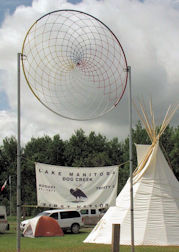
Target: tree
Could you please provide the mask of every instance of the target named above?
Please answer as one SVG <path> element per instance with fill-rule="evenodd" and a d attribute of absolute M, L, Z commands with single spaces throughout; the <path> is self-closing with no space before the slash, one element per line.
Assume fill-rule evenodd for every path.
<path fill-rule="evenodd" d="M 172 131 L 171 138 L 170 137 L 172 144 L 170 145 L 171 147 L 171 149 L 167 151 L 169 158 L 171 166 L 175 174 L 179 181 L 179 125 L 178 127 L 174 129 L 172 127 Z"/>
<path fill-rule="evenodd" d="M 76 164 L 80 163 L 80 159 L 81 161 L 84 157 L 85 158 L 87 151 L 87 140 L 83 130 L 81 129 L 80 129 L 76 131 L 69 140 L 65 142 L 64 157 L 66 167 L 67 166 L 76 166 Z"/>
<path fill-rule="evenodd" d="M 58 134 L 51 138 L 48 136 L 33 138 L 29 141 L 21 151 L 22 155 L 21 175 L 22 187 L 22 204 L 36 205 L 36 189 L 35 166 L 35 162 L 40 162 L 55 165 L 79 167 L 97 167 L 104 166 L 119 165 L 119 178 L 118 193 L 122 189 L 129 176 L 129 137 L 120 142 L 115 138 L 109 140 L 104 136 L 93 131 L 89 135 L 85 135 L 83 130 L 79 129 L 67 140 L 62 140 Z M 1 173 L 0 180 L 1 186 L 10 174 L 12 177 L 13 205 L 14 215 L 16 211 L 16 171 L 17 167 L 16 162 L 17 142 L 14 136 L 3 140 L 3 144 L 0 147 L 0 169 Z M 166 159 L 169 159 L 174 172 L 177 178 L 179 179 L 179 154 L 179 126 L 175 128 L 168 126 L 165 131 L 160 140 L 161 146 L 165 148 Z M 135 143 L 140 144 L 151 144 L 150 140 L 145 130 L 139 121 L 132 130 L 133 146 L 133 171 L 137 165 L 137 161 Z M 1 204 L 8 204 L 9 196 L 9 187 L 0 196 Z M 35 212 L 36 210 L 32 208 L 27 208 L 27 214 L 29 215 Z"/>

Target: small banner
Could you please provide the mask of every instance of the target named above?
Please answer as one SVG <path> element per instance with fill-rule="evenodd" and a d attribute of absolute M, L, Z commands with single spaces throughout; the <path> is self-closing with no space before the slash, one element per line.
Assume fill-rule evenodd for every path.
<path fill-rule="evenodd" d="M 118 171 L 118 166 L 100 167 L 84 168 L 57 166 L 44 164 L 40 163 L 36 163 L 36 175 L 37 197 L 37 202 L 38 206 L 57 208 L 75 208 L 79 209 L 90 208 L 107 208 L 112 205 L 115 205 L 116 195 L 117 197 Z"/>

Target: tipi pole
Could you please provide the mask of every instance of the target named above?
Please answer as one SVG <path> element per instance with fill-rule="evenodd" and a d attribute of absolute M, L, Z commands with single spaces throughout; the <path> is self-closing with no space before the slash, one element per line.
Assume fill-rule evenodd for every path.
<path fill-rule="evenodd" d="M 129 153 L 130 171 L 130 200 L 131 218 L 131 252 L 134 252 L 134 215 L 133 192 L 133 161 L 132 144 L 132 96 L 131 79 L 131 68 L 132 67 L 128 66 L 129 81 Z"/>
<path fill-rule="evenodd" d="M 20 227 L 21 209 L 21 153 L 20 132 L 20 118 L 21 114 L 20 107 L 20 67 L 21 53 L 18 53 L 17 56 L 17 252 L 20 252 L 20 236 L 21 236 L 20 231 Z"/>

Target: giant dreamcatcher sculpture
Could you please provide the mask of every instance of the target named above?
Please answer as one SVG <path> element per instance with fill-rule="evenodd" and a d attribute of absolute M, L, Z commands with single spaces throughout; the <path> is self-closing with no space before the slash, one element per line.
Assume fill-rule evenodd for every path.
<path fill-rule="evenodd" d="M 127 84 L 128 74 L 128 70 L 126 58 L 122 47 L 119 41 L 113 32 L 103 23 L 98 19 L 84 12 L 73 10 L 58 10 L 47 14 L 38 19 L 30 28 L 26 35 L 23 43 L 21 56 L 23 71 L 27 82 L 31 90 L 38 100 L 47 108 L 53 112 L 63 117 L 75 120 L 87 120 L 97 118 L 112 110 L 120 101 L 124 93 Z"/>
<path fill-rule="evenodd" d="M 72 119 L 79 120 L 86 120 L 98 117 L 109 111 L 119 103 L 124 93 L 127 82 L 127 62 L 122 48 L 117 38 L 107 26 L 97 19 L 85 13 L 72 10 L 61 10 L 49 13 L 37 20 L 31 27 L 27 33 L 23 44 L 22 53 L 22 64 L 25 77 L 30 88 L 39 101 L 50 110 L 61 116 Z"/>

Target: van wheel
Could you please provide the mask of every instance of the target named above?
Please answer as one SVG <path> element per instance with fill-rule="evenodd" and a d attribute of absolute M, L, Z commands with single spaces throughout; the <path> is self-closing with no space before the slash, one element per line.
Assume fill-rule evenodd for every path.
<path fill-rule="evenodd" d="M 71 232 L 74 234 L 80 233 L 79 232 L 80 227 L 79 224 L 76 223 L 72 225 L 71 228 Z"/>

